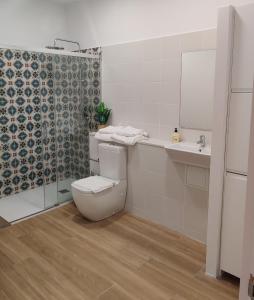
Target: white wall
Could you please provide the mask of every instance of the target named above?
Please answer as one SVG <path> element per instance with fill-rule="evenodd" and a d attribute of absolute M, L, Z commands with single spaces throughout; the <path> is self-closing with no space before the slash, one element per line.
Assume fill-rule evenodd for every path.
<path fill-rule="evenodd" d="M 181 70 L 181 51 L 189 51 L 216 48 L 216 29 L 202 31 L 142 41 L 102 47 L 102 98 L 112 110 L 112 116 L 111 121 L 113 125 L 127 124 L 147 130 L 152 138 L 162 141 L 169 141 L 174 128 L 179 126 L 179 121 Z M 163 225 L 199 241 L 206 242 L 207 217 L 208 205 L 208 192 L 186 186 L 185 179 L 186 166 L 174 163 L 166 150 L 162 147 L 139 144 L 133 147 L 129 147 L 128 158 L 128 179 L 127 210 L 132 213 Z M 184 139 L 197 142 L 201 131 L 191 130 L 184 130 Z M 211 133 L 207 131 L 201 133 L 206 135 L 208 142 L 211 137 Z M 203 171 L 197 170 L 198 175 Z"/>
<path fill-rule="evenodd" d="M 87 48 L 100 45 L 104 46 L 119 43 L 193 31 L 216 27 L 217 13 L 217 8 L 222 5 L 232 4 L 235 5 L 243 4 L 254 1 L 254 0 L 160 0 L 153 1 L 141 0 L 127 0 L 123 1 L 115 0 L 83 0 L 76 2 L 65 4 L 51 0 L 6 0 L 0 2 L 1 19 L 0 20 L 0 45 L 4 44 L 18 46 L 43 47 L 48 44 L 52 44 L 53 39 L 57 36 L 60 37 L 67 37 L 73 40 L 77 40 L 81 42 L 82 48 Z"/>
<path fill-rule="evenodd" d="M 193 51 L 203 49 L 216 49 L 216 29 L 211 30 L 202 31 L 137 42 L 104 47 L 102 49 L 102 98 L 112 110 L 112 116 L 111 121 L 113 125 L 131 125 L 136 127 L 145 129 L 149 133 L 150 137 L 162 140 L 169 140 L 172 133 L 175 127 L 180 127 L 179 121 L 181 74 L 181 53 L 185 51 Z M 200 131 L 193 131 L 191 137 L 196 142 L 200 136 Z M 204 132 L 208 139 L 209 141 L 210 137 L 209 132 Z M 187 137 L 185 129 L 184 135 L 184 139 L 189 138 L 189 132 Z"/>
<path fill-rule="evenodd" d="M 162 147 L 138 144 L 128 148 L 128 187 L 126 209 L 133 214 L 164 226 L 172 230 L 174 230 L 201 242 L 206 243 L 207 227 L 208 199 L 208 191 L 191 187 L 186 185 L 186 165 L 173 162 L 168 151 Z M 198 175 L 203 171 L 199 168 L 195 169 Z M 189 175 L 193 178 L 193 174 Z"/>
<path fill-rule="evenodd" d="M 231 4 L 236 5 L 245 4 L 254 1 L 254 0 L 157 0 L 127 0 L 123 1 L 115 0 L 84 0 L 79 3 L 71 3 L 67 9 L 69 37 L 73 38 L 80 41 L 83 48 L 108 45 L 169 35 L 186 32 L 201 30 L 209 28 L 213 28 L 217 26 L 217 7 Z"/>
<path fill-rule="evenodd" d="M 66 30 L 66 14 L 65 7 L 62 5 L 49 0 L 5 0 L 0 2 L 0 9 L 1 13 L 0 24 L 0 45 L 24 46 L 31 48 L 41 48 L 53 43 L 54 37 L 64 37 Z"/>

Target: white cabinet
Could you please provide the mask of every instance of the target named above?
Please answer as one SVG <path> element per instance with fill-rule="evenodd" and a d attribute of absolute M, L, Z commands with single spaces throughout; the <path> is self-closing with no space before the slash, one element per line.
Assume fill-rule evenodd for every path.
<path fill-rule="evenodd" d="M 254 41 L 253 37 L 254 19 L 254 4 L 249 5 L 241 6 L 235 8 L 236 12 L 235 17 L 234 40 L 233 53 L 233 59 L 232 82 L 231 90 L 240 89 L 252 89 L 253 85 L 254 65 Z"/>
<path fill-rule="evenodd" d="M 232 93 L 230 101 L 229 110 L 228 130 L 227 137 L 226 160 L 226 170 L 231 171 L 236 173 L 247 174 L 248 166 L 248 153 L 249 145 L 250 127 L 251 117 L 252 97 L 252 93 Z"/>
<path fill-rule="evenodd" d="M 225 137 L 225 144 L 222 145 L 222 138 L 217 140 L 213 146 L 215 150 L 214 161 L 217 160 L 216 171 L 212 172 L 212 178 L 210 187 L 211 195 L 209 206 L 214 199 L 213 196 L 215 194 L 217 198 L 217 204 L 212 208 L 216 209 L 223 199 L 222 208 L 221 253 L 221 270 L 225 271 L 239 277 L 240 275 L 244 217 L 244 210 L 246 198 L 246 188 L 248 169 L 248 159 L 251 117 L 252 103 L 252 96 L 254 73 L 254 41 L 253 37 L 254 21 L 254 3 L 246 5 L 219 9 L 219 19 L 217 34 L 218 39 L 217 48 L 217 77 L 215 89 L 215 106 L 218 122 L 221 126 L 222 133 Z M 220 168 L 223 164 L 223 157 L 225 160 L 225 168 L 226 176 Z M 217 256 L 215 261 L 218 262 L 218 256 L 216 251 L 214 251 Z M 225 133 L 225 121 L 227 121 L 227 127 Z M 218 172 L 218 181 L 214 179 Z M 229 98 L 227 92 L 230 85 Z M 223 186 L 221 179 L 224 175 Z M 210 251 L 213 255 L 213 249 L 208 249 Z M 219 190 L 218 195 L 214 191 Z M 211 218 L 210 223 L 214 222 Z M 215 238 L 212 242 L 216 243 Z"/>
<path fill-rule="evenodd" d="M 247 177 L 245 176 L 229 173 L 227 173 L 225 180 L 224 198 L 223 211 L 222 232 L 221 245 L 221 270 L 225 271 L 234 275 L 240 277 L 243 234 L 245 202 L 246 192 Z"/>

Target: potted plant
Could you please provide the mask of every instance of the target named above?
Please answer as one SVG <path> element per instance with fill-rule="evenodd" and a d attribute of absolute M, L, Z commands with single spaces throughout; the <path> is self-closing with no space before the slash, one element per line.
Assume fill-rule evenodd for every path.
<path fill-rule="evenodd" d="M 97 118 L 99 123 L 98 128 L 99 129 L 106 127 L 108 125 L 106 125 L 108 121 L 111 111 L 111 109 L 107 108 L 104 102 L 100 102 L 96 110 L 97 114 Z"/>

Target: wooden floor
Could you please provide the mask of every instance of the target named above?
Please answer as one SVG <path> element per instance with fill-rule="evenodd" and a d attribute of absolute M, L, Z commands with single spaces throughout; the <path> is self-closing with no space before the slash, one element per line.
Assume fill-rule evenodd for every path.
<path fill-rule="evenodd" d="M 198 243 L 171 232 L 161 227 L 125 214 L 119 215 L 97 223 L 91 223 L 82 218 L 74 206 L 68 205 L 0 230 L 0 299 L 31 300 L 50 299 L 69 300 L 84 300 L 89 299 L 112 300 L 142 299 L 147 300 L 156 300 L 165 299 L 172 300 L 211 299 L 216 300 L 225 299 L 237 299 L 238 289 L 237 285 L 229 281 L 219 281 L 204 276 L 205 248 Z"/>

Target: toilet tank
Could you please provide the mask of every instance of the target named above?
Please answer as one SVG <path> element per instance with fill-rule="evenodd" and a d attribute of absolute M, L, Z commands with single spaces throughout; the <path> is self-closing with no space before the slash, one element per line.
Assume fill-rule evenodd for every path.
<path fill-rule="evenodd" d="M 90 132 L 89 135 L 89 154 L 90 174 L 93 175 L 98 175 L 100 174 L 99 163 L 99 155 L 98 148 L 99 142 L 96 138 L 95 140 L 95 134 L 94 132 Z"/>
<path fill-rule="evenodd" d="M 126 175 L 127 155 L 127 151 L 126 147 L 122 146 L 120 146 L 104 143 L 100 143 L 99 146 L 99 156 L 100 174 L 101 176 L 109 178 L 115 180 L 122 180 L 126 179 Z"/>

